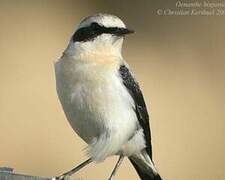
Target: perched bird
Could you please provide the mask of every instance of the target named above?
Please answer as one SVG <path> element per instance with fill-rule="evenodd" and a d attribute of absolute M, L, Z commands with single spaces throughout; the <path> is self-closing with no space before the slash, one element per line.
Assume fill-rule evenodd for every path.
<path fill-rule="evenodd" d="M 124 157 L 128 157 L 138 174 L 142 180 L 160 180 L 161 178 L 156 169 L 153 162 L 152 157 L 151 137 L 149 123 L 149 118 L 146 105 L 141 90 L 128 65 L 122 57 L 121 52 L 124 36 L 134 32 L 126 28 L 125 24 L 116 16 L 108 14 L 99 14 L 85 18 L 81 23 L 78 28 L 71 38 L 68 46 L 65 50 L 62 56 L 55 64 L 55 69 L 57 93 L 68 121 L 76 133 L 88 144 L 87 151 L 89 159 L 73 169 L 54 179 L 64 179 L 82 168 L 89 163 L 102 161 L 108 157 L 114 155 L 118 155 L 119 159 L 109 179 L 113 179 Z"/>

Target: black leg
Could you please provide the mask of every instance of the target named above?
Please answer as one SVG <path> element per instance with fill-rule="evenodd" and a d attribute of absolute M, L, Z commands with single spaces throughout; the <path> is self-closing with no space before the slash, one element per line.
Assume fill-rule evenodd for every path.
<path fill-rule="evenodd" d="M 124 158 L 124 157 L 122 154 L 119 158 L 119 159 L 116 164 L 113 170 L 111 175 L 110 176 L 108 180 L 112 180 L 120 166 Z"/>
<path fill-rule="evenodd" d="M 83 162 L 74 168 L 69 171 L 66 172 L 61 175 L 56 177 L 55 179 L 58 180 L 63 180 L 67 178 L 65 177 L 68 177 L 72 175 L 84 167 L 92 162 L 92 160 L 90 157 L 89 159 Z"/>

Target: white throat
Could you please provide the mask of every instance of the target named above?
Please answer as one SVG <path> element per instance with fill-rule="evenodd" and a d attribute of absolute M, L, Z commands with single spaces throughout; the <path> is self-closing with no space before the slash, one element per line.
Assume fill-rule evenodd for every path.
<path fill-rule="evenodd" d="M 71 39 L 68 46 L 65 50 L 64 53 L 65 55 L 74 57 L 76 59 L 85 59 L 89 58 L 93 56 L 101 58 L 103 56 L 115 56 L 121 58 L 121 53 L 123 41 L 123 37 L 119 37 L 113 36 L 109 34 L 102 34 L 94 39 L 94 40 L 83 42 L 78 42 L 74 43 Z"/>

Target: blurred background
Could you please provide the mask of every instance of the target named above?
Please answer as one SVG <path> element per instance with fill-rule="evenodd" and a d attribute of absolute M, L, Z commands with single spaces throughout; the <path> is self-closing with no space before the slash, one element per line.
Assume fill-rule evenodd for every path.
<path fill-rule="evenodd" d="M 56 94 L 53 62 L 59 58 L 67 45 L 68 41 L 82 18 L 100 12 L 112 13 L 120 17 L 128 26 L 137 32 L 125 40 L 123 51 L 123 55 L 133 69 L 142 88 L 151 118 L 152 137 L 154 161 L 160 173 L 165 180 L 225 180 L 225 174 L 225 69 L 225 41 L 224 37 L 225 31 L 224 16 L 157 16 L 157 9 L 175 8 L 176 1 L 130 0 L 63 0 L 0 0 L 0 143 L 0 166 L 6 166 L 13 167 L 16 172 L 44 176 L 53 176 L 58 175 L 86 159 L 83 149 L 87 146 L 73 131 L 66 119 Z M 73 179 L 94 180 L 107 179 L 117 159 L 113 157 L 102 163 L 90 165 L 75 175 Z M 127 159 L 122 165 L 115 180 L 135 180 L 139 178 Z"/>

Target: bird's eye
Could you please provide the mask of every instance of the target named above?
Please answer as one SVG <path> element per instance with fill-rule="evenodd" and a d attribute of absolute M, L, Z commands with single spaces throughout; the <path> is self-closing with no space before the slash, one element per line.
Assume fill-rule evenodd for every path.
<path fill-rule="evenodd" d="M 98 30 L 100 27 L 98 23 L 94 22 L 91 24 L 91 29 L 96 30 Z"/>
<path fill-rule="evenodd" d="M 92 27 L 98 26 L 98 23 L 94 22 L 92 23 L 91 24 Z"/>
<path fill-rule="evenodd" d="M 88 27 L 84 27 L 79 29 L 75 32 L 73 36 L 73 40 L 74 42 L 77 41 L 88 41 L 92 39 L 93 39 L 99 35 L 103 33 L 108 33 L 107 28 L 106 28 L 103 26 L 102 26 L 95 22 L 91 23 Z"/>

